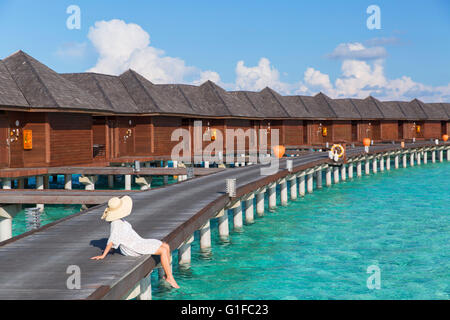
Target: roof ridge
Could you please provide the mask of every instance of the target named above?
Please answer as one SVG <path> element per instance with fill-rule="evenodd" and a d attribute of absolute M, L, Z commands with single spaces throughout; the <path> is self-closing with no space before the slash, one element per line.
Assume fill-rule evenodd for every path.
<path fill-rule="evenodd" d="M 89 74 L 94 80 L 95 83 L 99 89 L 102 94 L 104 98 L 113 110 L 114 110 L 114 107 L 111 101 L 104 91 L 95 75 L 91 74 Z"/>
<path fill-rule="evenodd" d="M 444 112 L 444 114 L 448 114 L 447 115 L 450 119 L 450 114 L 446 112 L 448 111 L 446 109 L 443 105 L 443 102 L 440 102 L 436 104 L 439 104 L 442 109 Z"/>
<path fill-rule="evenodd" d="M 425 115 L 427 119 L 431 119 L 430 118 L 424 109 L 422 105 L 424 103 L 416 98 L 415 98 L 411 101 L 410 102 L 410 103 L 414 101 L 418 104 L 420 108 Z"/>
<path fill-rule="evenodd" d="M 27 102 L 29 108 L 30 107 L 31 109 L 31 105 L 29 101 L 25 95 L 23 91 L 20 87 L 12 74 L 5 63 L 4 64 L 3 60 L 0 60 L 0 63 L 3 64 L 3 65 L 10 76 L 16 87 L 20 92 L 25 101 Z"/>
<path fill-rule="evenodd" d="M 328 106 L 333 113 L 336 117 L 336 118 L 340 118 L 339 117 L 335 111 L 334 110 L 329 103 L 327 98 L 329 97 L 327 96 L 321 92 L 318 95 L 322 96 L 323 98 L 326 102 Z"/>
<path fill-rule="evenodd" d="M 83 74 L 96 75 L 109 77 L 116 78 L 117 78 L 121 75 L 116 75 L 106 74 L 97 72 L 93 72 L 88 71 L 84 72 L 67 72 L 59 73 L 57 74 L 64 75 L 72 75 Z"/>
<path fill-rule="evenodd" d="M 36 76 L 38 80 L 44 88 L 45 90 L 48 94 L 52 101 L 53 100 L 55 103 L 57 108 L 61 108 L 61 107 L 56 100 L 44 82 L 41 78 L 38 73 L 29 60 L 26 53 L 20 50 L 18 53 L 19 53 L 22 55 L 23 55 L 25 61 L 29 66 L 31 69 L 32 73 Z"/>
<path fill-rule="evenodd" d="M 306 110 L 310 115 L 312 115 L 311 112 L 307 106 L 304 102 L 302 98 L 300 97 L 303 97 L 299 95 L 295 96 L 298 97 L 298 98 Z"/>
<path fill-rule="evenodd" d="M 182 89 L 179 85 L 175 85 L 177 89 L 181 94 L 188 104 L 190 108 L 194 111 L 196 111 L 193 106 L 189 99 L 187 97 Z"/>
<path fill-rule="evenodd" d="M 233 114 L 229 108 L 225 101 L 221 96 L 220 93 L 217 92 L 216 88 L 212 85 L 212 81 L 208 80 L 205 83 L 211 87 L 214 93 L 221 101 L 224 105 L 230 116 L 231 115 Z"/>
<path fill-rule="evenodd" d="M 363 119 L 363 117 L 356 105 L 354 103 L 352 99 L 350 98 L 348 98 L 348 99 L 352 105 L 359 115 L 360 115 L 361 119 Z"/>
<path fill-rule="evenodd" d="M 402 112 L 405 117 L 405 119 L 408 119 L 408 117 L 404 110 L 403 109 L 400 103 L 398 102 L 400 101 L 394 101 L 398 106 L 399 107 L 401 112 Z"/>
<path fill-rule="evenodd" d="M 265 115 L 260 112 L 259 109 L 257 109 L 253 102 L 251 100 L 248 96 L 248 94 L 247 96 L 248 91 L 241 91 L 250 104 L 256 112 L 261 113 L 264 117 L 265 119 Z"/>
<path fill-rule="evenodd" d="M 382 116 L 384 117 L 382 118 L 386 118 L 386 116 L 379 107 L 377 103 L 375 98 L 371 96 L 368 97 L 374 102 L 374 103 L 377 108 Z"/>
<path fill-rule="evenodd" d="M 272 88 L 266 87 L 271 94 L 275 99 L 284 111 L 285 112 L 287 116 L 291 117 L 291 116 L 284 106 L 279 100 L 273 92 Z"/>
<path fill-rule="evenodd" d="M 137 77 L 134 70 L 129 69 L 129 70 L 131 74 L 135 79 L 138 83 L 139 86 L 143 89 L 145 93 L 150 99 L 156 107 L 158 109 L 161 111 L 163 111 L 153 98 L 149 93 L 145 87 Z M 119 78 L 123 85 L 123 81 L 119 76 Z M 127 91 L 128 93 L 128 91 L 125 85 L 126 92 Z M 152 84 L 154 83 L 149 82 Z M 133 101 L 135 101 L 134 98 Z"/>

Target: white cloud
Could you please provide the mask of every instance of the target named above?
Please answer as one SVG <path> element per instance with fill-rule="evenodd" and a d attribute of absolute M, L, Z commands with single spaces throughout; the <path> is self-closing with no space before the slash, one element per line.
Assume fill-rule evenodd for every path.
<path fill-rule="evenodd" d="M 342 76 L 335 80 L 335 91 L 338 96 L 343 97 L 357 97 L 364 98 L 371 94 L 372 94 L 381 88 L 386 86 L 386 80 L 384 76 L 382 62 L 381 60 L 376 60 L 374 63 L 370 64 L 368 62 L 356 60 L 344 60 L 341 67 Z"/>
<path fill-rule="evenodd" d="M 332 53 L 327 55 L 330 58 L 344 60 L 350 59 L 367 60 L 371 60 L 384 58 L 388 55 L 384 47 L 376 46 L 367 48 L 362 44 L 358 42 L 353 43 L 341 43 L 334 49 Z"/>
<path fill-rule="evenodd" d="M 209 80 L 215 83 L 219 83 L 221 82 L 220 75 L 216 72 L 208 70 L 200 73 L 200 77 L 198 80 L 194 80 L 192 84 L 199 85 Z"/>
<path fill-rule="evenodd" d="M 111 74 L 117 75 L 129 69 L 135 70 L 154 83 L 179 83 L 186 82 L 188 78 L 193 78 L 206 79 L 211 76 L 215 80 L 220 80 L 218 74 L 214 74 L 210 71 L 203 72 L 195 67 L 187 66 L 183 60 L 179 58 L 167 56 L 163 50 L 150 46 L 150 35 L 138 25 L 133 23 L 127 23 L 122 20 L 115 19 L 108 21 L 99 21 L 89 30 L 88 37 L 99 54 L 98 60 L 95 66 L 87 71 Z"/>
<path fill-rule="evenodd" d="M 320 91 L 325 91 L 329 93 L 333 92 L 333 87 L 330 80 L 329 76 L 320 72 L 321 71 L 315 70 L 316 69 L 310 67 L 305 71 L 304 76 L 304 80 L 305 84 L 309 86 L 311 89 L 314 88 L 318 89 Z"/>
<path fill-rule="evenodd" d="M 242 60 L 237 63 L 235 71 L 236 73 L 235 90 L 244 90 L 259 91 L 267 87 L 269 87 L 283 94 L 287 94 L 296 88 L 296 84 L 290 84 L 280 80 L 280 73 L 275 67 L 271 66 L 269 59 L 263 57 L 259 61 L 257 66 L 251 67 L 247 67 Z"/>
<path fill-rule="evenodd" d="M 335 79 L 334 84 L 331 82 L 329 76 L 313 68 L 308 68 L 304 74 L 303 84 L 307 87 L 307 94 L 315 94 L 321 91 L 334 98 L 344 98 L 349 97 L 364 98 L 370 95 L 374 96 L 383 100 L 409 100 L 417 98 L 426 102 L 450 101 L 450 83 L 446 85 L 435 87 L 422 84 L 414 81 L 406 75 L 396 79 L 388 79 L 385 74 L 384 64 L 386 53 L 384 49 L 367 48 L 359 42 L 354 43 L 346 43 L 338 45 L 330 56 L 337 58 L 342 59 L 341 70 L 341 74 Z M 388 44 L 395 44 L 400 41 L 396 38 L 375 38 L 366 42 L 377 44 L 383 43 Z"/>
<path fill-rule="evenodd" d="M 198 85 L 208 80 L 212 81 L 229 90 L 246 90 L 259 91 L 268 86 L 282 94 L 305 94 L 312 95 L 321 91 L 334 98 L 345 97 L 355 97 L 364 98 L 370 95 L 386 100 L 390 99 L 405 100 L 416 98 L 426 101 L 450 101 L 450 84 L 436 87 L 425 85 L 414 81 L 406 75 L 396 79 L 389 79 L 385 76 L 384 67 L 384 60 L 387 55 L 386 49 L 379 46 L 367 47 L 358 42 L 339 44 L 328 57 L 342 60 L 341 73 L 333 82 L 329 75 L 311 67 L 306 69 L 301 80 L 293 83 L 281 81 L 280 74 L 286 75 L 285 72 L 280 73 L 268 58 L 261 58 L 256 66 L 247 66 L 244 61 L 238 61 L 235 69 L 236 77 L 234 83 L 223 83 L 218 73 L 211 70 L 201 70 L 195 67 L 186 65 L 184 60 L 166 55 L 164 51 L 150 45 L 150 35 L 138 25 L 115 19 L 108 21 L 100 21 L 90 28 L 88 37 L 99 55 L 97 64 L 88 71 L 111 74 L 119 74 L 130 68 L 140 73 L 154 83 L 192 83 Z M 61 54 L 74 55 L 81 54 L 85 48 L 85 44 L 67 46 L 65 51 L 61 49 Z M 366 45 L 394 44 L 398 42 L 398 38 L 376 38 L 365 42 Z"/>

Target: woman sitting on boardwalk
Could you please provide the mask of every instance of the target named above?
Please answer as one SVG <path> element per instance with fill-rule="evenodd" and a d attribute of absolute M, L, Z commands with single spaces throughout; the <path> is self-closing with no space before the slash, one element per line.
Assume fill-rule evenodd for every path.
<path fill-rule="evenodd" d="M 170 248 L 168 244 L 156 239 L 143 239 L 135 232 L 130 224 L 122 219 L 131 213 L 132 209 L 132 200 L 128 195 L 121 198 L 114 197 L 109 200 L 108 205 L 103 214 L 102 218 L 111 223 L 110 236 L 107 242 L 107 245 L 102 255 L 93 257 L 90 259 L 99 260 L 104 259 L 108 253 L 112 248 L 117 249 L 120 245 L 120 250 L 123 255 L 130 256 L 138 256 L 146 254 L 156 255 L 160 255 L 161 259 L 161 264 L 166 275 L 165 279 L 173 288 L 179 288 L 172 274 L 170 266 Z"/>

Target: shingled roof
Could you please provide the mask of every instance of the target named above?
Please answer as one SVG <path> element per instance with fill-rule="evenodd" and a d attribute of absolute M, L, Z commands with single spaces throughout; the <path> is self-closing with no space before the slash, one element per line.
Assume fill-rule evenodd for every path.
<path fill-rule="evenodd" d="M 136 72 L 131 70 L 130 70 L 119 76 L 121 80 L 133 99 L 139 107 L 145 113 L 180 114 L 185 114 L 192 115 L 196 114 L 193 108 L 177 85 L 154 84 Z"/>
<path fill-rule="evenodd" d="M 444 108 L 444 109 L 446 112 L 449 118 L 450 118 L 450 103 L 441 103 L 441 104 Z"/>
<path fill-rule="evenodd" d="M 177 85 L 185 97 L 189 102 L 193 109 L 196 114 L 208 116 L 229 116 L 231 115 L 227 107 L 224 102 L 215 92 L 213 88 L 210 83 L 206 82 L 200 86 L 188 85 L 182 85 L 184 84 Z"/>
<path fill-rule="evenodd" d="M 243 98 L 244 94 L 250 101 L 255 108 L 262 114 L 266 117 L 271 118 L 289 118 L 290 116 L 284 108 L 284 106 L 280 103 L 270 88 L 266 88 L 258 92 L 244 91 L 240 91 L 239 97 Z"/>
<path fill-rule="evenodd" d="M 302 101 L 300 96 L 280 96 L 280 100 L 284 103 L 285 108 L 292 117 L 297 118 L 313 118 L 313 116 L 306 107 L 305 105 Z"/>
<path fill-rule="evenodd" d="M 20 90 L 12 78 L 6 67 L 0 59 L 0 105 L 4 106 L 19 107 L 29 107 L 28 103 Z"/>
<path fill-rule="evenodd" d="M 324 100 L 332 110 L 334 114 L 335 114 L 337 118 L 348 119 L 360 119 L 361 115 L 354 105 L 350 99 L 332 99 L 324 94 L 322 93 L 316 96 L 316 100 Z"/>
<path fill-rule="evenodd" d="M 376 103 L 383 115 L 385 119 L 397 120 L 406 119 L 406 115 L 403 112 L 398 103 L 399 102 L 393 101 L 384 101 L 382 102 L 374 98 L 375 103 Z"/>
<path fill-rule="evenodd" d="M 118 77 L 108 75 L 93 73 L 73 73 L 71 74 L 60 74 L 65 78 L 73 82 L 81 88 L 87 91 L 99 101 L 100 101 L 109 109 L 117 113 L 138 113 L 143 111 L 138 107 L 130 96 Z"/>
<path fill-rule="evenodd" d="M 333 109 L 330 106 L 328 102 L 327 96 L 321 92 L 312 97 L 308 96 L 300 96 L 301 100 L 314 118 L 318 118 L 322 119 L 327 118 L 337 118 L 337 116 Z"/>
<path fill-rule="evenodd" d="M 204 85 L 210 87 L 213 91 L 223 102 L 227 110 L 229 115 L 244 117 L 264 118 L 264 115 L 254 108 L 254 107 L 248 98 L 244 96 L 240 96 L 237 92 L 229 92 L 225 90 L 213 82 L 208 80 Z"/>
<path fill-rule="evenodd" d="M 433 106 L 440 107 L 441 107 L 445 114 L 446 114 L 448 120 L 449 118 L 450 120 L 450 103 L 430 103 L 428 104 Z"/>
<path fill-rule="evenodd" d="M 268 87 L 259 92 L 245 91 L 227 91 L 211 81 L 206 82 L 199 86 L 184 84 L 154 84 L 133 70 L 129 70 L 118 76 L 93 73 L 81 73 L 59 74 L 22 51 L 18 52 L 0 61 L 0 106 L 12 108 L 17 107 L 43 109 L 50 109 L 96 113 L 100 112 L 116 114 L 152 114 L 215 117 L 240 117 L 260 119 L 268 118 L 281 119 L 295 118 L 300 119 L 343 119 L 347 120 L 360 119 L 419 120 L 448 120 L 450 116 L 450 103 L 425 103 L 417 99 L 408 102 L 394 101 L 382 102 L 370 96 L 364 99 L 333 99 L 322 93 L 313 96 L 283 96 Z"/>
<path fill-rule="evenodd" d="M 408 107 L 411 112 L 413 112 L 416 114 L 415 119 L 424 120 L 428 119 L 428 117 L 424 110 L 422 106 L 421 101 L 414 99 L 408 103 Z"/>
<path fill-rule="evenodd" d="M 350 99 L 350 100 L 356 108 L 363 119 L 383 119 L 384 117 L 381 111 L 375 102 L 372 97 L 368 97 L 364 99 Z"/>
<path fill-rule="evenodd" d="M 425 103 L 415 98 L 414 102 L 419 105 L 429 120 L 439 120 L 444 119 L 447 115 L 445 111 L 442 106 L 438 105 L 434 105 Z"/>
<path fill-rule="evenodd" d="M 81 89 L 73 83 L 25 53 L 20 51 L 3 60 L 4 64 L 31 107 L 36 108 L 64 109 L 93 111 L 111 111 L 86 91 Z"/>

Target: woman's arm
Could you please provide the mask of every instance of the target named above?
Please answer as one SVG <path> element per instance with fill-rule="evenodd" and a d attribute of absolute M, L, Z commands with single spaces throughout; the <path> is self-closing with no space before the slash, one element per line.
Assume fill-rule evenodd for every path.
<path fill-rule="evenodd" d="M 104 259 L 111 249 L 113 245 L 113 243 L 111 242 L 109 242 L 106 247 L 102 255 L 100 256 L 96 256 L 89 259 L 99 260 Z"/>

